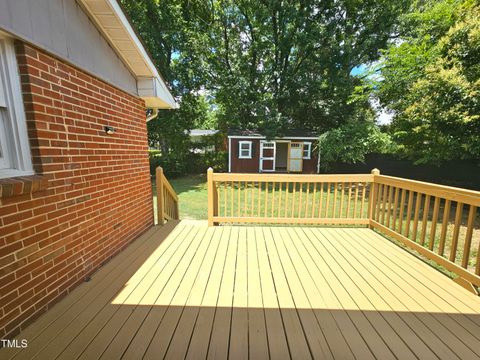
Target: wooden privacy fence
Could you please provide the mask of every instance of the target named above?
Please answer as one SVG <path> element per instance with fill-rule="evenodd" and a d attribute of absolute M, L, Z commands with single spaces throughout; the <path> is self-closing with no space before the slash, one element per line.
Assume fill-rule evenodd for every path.
<path fill-rule="evenodd" d="M 395 239 L 459 276 L 458 282 L 473 291 L 471 285 L 480 286 L 480 231 L 476 225 L 480 204 L 480 192 L 381 175 L 376 168 L 369 174 L 307 175 L 215 173 L 210 168 L 207 173 L 208 189 L 208 225 L 223 223 L 309 224 L 367 225 Z"/>
<path fill-rule="evenodd" d="M 157 200 L 157 204 L 158 224 L 163 225 L 166 221 L 171 220 L 175 220 L 179 219 L 178 202 L 178 197 L 176 193 L 171 185 L 165 176 L 161 167 L 156 167 L 156 180 Z"/>

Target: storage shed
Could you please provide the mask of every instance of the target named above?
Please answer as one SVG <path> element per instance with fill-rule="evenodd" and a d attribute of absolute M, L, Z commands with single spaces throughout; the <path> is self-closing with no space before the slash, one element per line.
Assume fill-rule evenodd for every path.
<path fill-rule="evenodd" d="M 287 173 L 318 173 L 318 154 L 316 150 L 316 145 L 318 141 L 318 137 L 315 133 L 303 130 L 292 130 L 285 132 L 284 136 L 269 139 L 263 134 L 259 132 L 248 130 L 230 130 L 228 133 L 228 156 L 229 172 L 244 173 L 272 172 Z"/>

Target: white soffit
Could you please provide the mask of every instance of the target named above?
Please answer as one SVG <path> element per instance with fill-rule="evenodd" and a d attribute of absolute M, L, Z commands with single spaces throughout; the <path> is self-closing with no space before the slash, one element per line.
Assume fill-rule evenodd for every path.
<path fill-rule="evenodd" d="M 137 85 L 139 96 L 145 100 L 147 107 L 169 109 L 174 109 L 178 107 L 174 99 L 145 49 L 116 0 L 78 0 L 80 1 L 122 59 L 128 65 L 130 69 L 137 78 Z"/>

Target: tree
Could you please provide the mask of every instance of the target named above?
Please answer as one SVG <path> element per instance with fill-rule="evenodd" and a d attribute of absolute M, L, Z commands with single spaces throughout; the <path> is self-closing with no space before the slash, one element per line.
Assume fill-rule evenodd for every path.
<path fill-rule="evenodd" d="M 376 60 L 396 29 L 398 15 L 407 7 L 408 1 L 373 0 L 365 1 L 352 0 L 322 1 L 306 0 L 272 1 L 223 0 L 212 1 L 211 14 L 208 18 L 208 35 L 199 55 L 204 65 L 208 81 L 206 86 L 214 95 L 219 107 L 219 119 L 222 127 L 258 128 L 271 137 L 280 134 L 287 128 L 297 127 L 323 131 L 344 123 L 349 119 L 365 115 L 365 109 L 370 107 L 369 102 L 348 101 L 355 88 L 362 85 L 362 80 L 351 75 L 351 70 L 356 66 Z"/>
<path fill-rule="evenodd" d="M 372 122 L 367 122 L 351 121 L 339 127 L 331 130 L 321 135 L 319 143 L 322 163 L 333 163 L 338 161 L 348 163 L 365 162 L 365 155 L 372 153 L 381 153 L 390 152 L 393 145 L 389 135 L 383 132 Z"/>
<path fill-rule="evenodd" d="M 480 159 L 480 61 L 480 8 L 471 1 L 444 1 L 437 2 L 418 2 L 411 13 L 406 16 L 404 23 L 402 42 L 389 48 L 382 60 L 382 73 L 384 80 L 379 83 L 377 93 L 382 103 L 395 112 L 392 128 L 392 135 L 399 144 L 401 152 L 418 163 L 439 163 L 445 160 L 460 159 Z"/>
<path fill-rule="evenodd" d="M 406 9 L 410 0 L 325 0 L 290 0 L 281 2 L 274 0 L 214 0 L 210 1 L 192 0 L 151 0 L 133 1 L 121 0 L 146 43 L 162 73 L 171 85 L 174 93 L 183 104 L 185 94 L 202 91 L 212 97 L 221 128 L 236 127 L 260 129 L 271 135 L 277 135 L 287 128 L 296 127 L 317 130 L 330 129 L 361 113 L 370 106 L 368 102 L 348 101 L 356 86 L 362 86 L 362 79 L 350 75 L 353 67 L 379 59 L 380 51 L 395 33 L 398 16 Z M 175 114 L 162 115 L 166 123 L 172 118 L 179 120 Z M 188 100 L 197 104 L 198 96 L 191 96 Z"/>
<path fill-rule="evenodd" d="M 197 31 L 198 22 L 190 19 L 202 17 L 203 1 L 191 1 L 171 0 L 167 1 L 147 0 L 136 1 L 120 0 L 123 6 L 148 49 L 155 64 L 170 87 L 172 93 L 181 106 L 177 110 L 161 110 L 156 119 L 151 120 L 148 124 L 148 132 L 150 145 L 155 146 L 160 143 L 163 156 L 173 156 L 182 160 L 188 153 L 190 147 L 189 138 L 186 131 L 196 127 L 203 127 L 204 122 L 210 127 L 215 126 L 215 121 L 209 108 L 208 100 L 201 93 L 204 86 L 204 79 L 201 75 L 201 66 L 195 55 L 195 45 L 198 38 Z"/>

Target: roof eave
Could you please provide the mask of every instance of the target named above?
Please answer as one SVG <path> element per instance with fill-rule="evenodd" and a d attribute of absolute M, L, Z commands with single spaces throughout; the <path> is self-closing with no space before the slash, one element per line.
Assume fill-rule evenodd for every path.
<path fill-rule="evenodd" d="M 116 0 L 80 0 L 80 2 L 119 56 L 125 63 L 137 79 L 138 95 L 145 100 L 146 106 L 165 109 L 172 109 L 179 108 L 161 75 L 156 68 L 152 60 L 119 4 Z M 151 84 L 148 88 L 144 86 L 147 78 Z"/>

